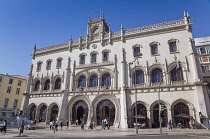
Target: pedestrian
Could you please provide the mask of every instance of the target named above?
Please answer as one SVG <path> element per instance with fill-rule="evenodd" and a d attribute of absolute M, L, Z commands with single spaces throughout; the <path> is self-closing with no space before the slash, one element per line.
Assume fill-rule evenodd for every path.
<path fill-rule="evenodd" d="M 7 122 L 8 121 L 4 120 L 3 127 L 1 130 L 1 134 L 2 132 L 3 130 L 6 134 L 7 125 Z"/>
<path fill-rule="evenodd" d="M 50 131 L 53 127 L 53 121 L 50 121 Z"/>
<path fill-rule="evenodd" d="M 109 123 L 105 118 L 105 125 L 104 129 L 106 129 L 106 126 L 109 131 Z"/>
<path fill-rule="evenodd" d="M 62 131 L 63 123 L 63 119 L 61 119 L 60 124 L 61 129 Z"/>
<path fill-rule="evenodd" d="M 56 119 L 55 126 L 55 130 L 58 131 L 58 121 Z"/>
<path fill-rule="evenodd" d="M 192 119 L 190 119 L 189 124 L 190 127 L 193 131 L 193 123 Z"/>
<path fill-rule="evenodd" d="M 78 124 L 78 119 L 76 119 L 76 127 Z"/>
<path fill-rule="evenodd" d="M 102 118 L 102 128 L 103 130 L 105 126 L 105 122 Z"/>
<path fill-rule="evenodd" d="M 172 122 L 173 121 L 169 120 L 168 125 L 168 129 L 172 130 Z"/>
<path fill-rule="evenodd" d="M 66 129 L 68 129 L 69 125 L 69 120 L 67 118 L 66 127 L 67 125 Z"/>
<path fill-rule="evenodd" d="M 210 119 L 208 119 L 208 131 L 210 128 Z"/>

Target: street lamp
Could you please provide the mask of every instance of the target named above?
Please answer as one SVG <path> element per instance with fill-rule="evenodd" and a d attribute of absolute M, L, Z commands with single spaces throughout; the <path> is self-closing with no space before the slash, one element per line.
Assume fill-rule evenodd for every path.
<path fill-rule="evenodd" d="M 158 97 L 159 111 L 159 122 L 160 134 L 162 134 L 162 122 L 161 115 L 161 111 L 165 109 L 161 107 L 160 100 L 160 86 L 162 81 L 163 83 L 163 79 L 166 75 L 167 74 L 176 67 L 177 68 L 181 68 L 181 63 L 179 60 L 178 62 L 176 58 L 176 62 L 175 60 L 176 63 L 174 67 L 173 67 L 167 72 L 163 75 L 162 76 L 159 83 L 158 88 Z"/>
<path fill-rule="evenodd" d="M 128 63 L 131 64 L 133 64 L 135 62 L 135 66 L 134 69 L 135 75 L 134 79 L 135 83 L 134 81 L 135 95 L 135 124 L 136 122 L 135 126 L 136 130 L 136 134 L 138 134 L 138 130 L 137 121 L 137 95 L 136 82 L 137 81 L 136 78 L 136 62 L 135 61 L 138 60 L 139 57 L 140 59 L 143 54 L 142 53 L 138 53 L 136 58 L 135 58 L 133 62 Z"/>

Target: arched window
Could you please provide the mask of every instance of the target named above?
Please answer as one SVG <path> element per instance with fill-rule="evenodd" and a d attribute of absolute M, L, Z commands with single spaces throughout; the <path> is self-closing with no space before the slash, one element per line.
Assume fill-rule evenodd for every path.
<path fill-rule="evenodd" d="M 38 91 L 40 86 L 40 81 L 38 81 L 40 80 L 36 81 L 34 89 L 34 91 Z"/>
<path fill-rule="evenodd" d="M 61 87 L 61 78 L 58 78 L 55 82 L 55 88 L 53 89 L 60 89 Z"/>
<path fill-rule="evenodd" d="M 93 87 L 97 87 L 98 85 L 98 76 L 96 75 L 92 75 L 90 78 L 90 85 L 88 86 Z"/>
<path fill-rule="evenodd" d="M 171 81 L 182 81 L 183 79 L 183 73 L 181 68 L 176 69 L 176 67 L 172 69 L 171 72 Z"/>
<path fill-rule="evenodd" d="M 108 73 L 107 73 L 103 75 L 102 78 L 102 86 L 110 86 L 111 84 L 111 75 Z"/>
<path fill-rule="evenodd" d="M 50 80 L 48 78 L 45 82 L 44 86 L 44 90 L 49 90 L 50 86 Z"/>
<path fill-rule="evenodd" d="M 152 73 L 152 81 L 153 83 L 160 82 L 161 82 L 162 74 L 162 70 L 158 68 L 157 68 L 153 70 Z"/>
<path fill-rule="evenodd" d="M 86 87 L 86 77 L 85 76 L 81 76 L 78 81 L 78 88 L 81 87 Z"/>
<path fill-rule="evenodd" d="M 137 84 L 143 84 L 144 82 L 144 72 L 142 70 L 138 70 L 135 72 L 133 77 L 134 77 L 133 81 L 135 81 L 132 83 Z"/>

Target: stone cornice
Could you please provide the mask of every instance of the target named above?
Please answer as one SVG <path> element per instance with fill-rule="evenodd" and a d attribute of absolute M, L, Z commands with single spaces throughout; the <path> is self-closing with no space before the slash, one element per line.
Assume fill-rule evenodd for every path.
<path fill-rule="evenodd" d="M 171 21 L 158 24 L 151 25 L 147 26 L 140 27 L 126 30 L 124 30 L 123 37 L 126 39 L 131 39 L 135 38 L 140 37 L 151 35 L 160 34 L 168 32 L 183 30 L 187 29 L 186 28 L 185 20 L 184 19 L 180 19 L 180 20 Z M 70 47 L 73 49 L 79 49 L 81 45 L 82 46 L 86 46 L 86 38 L 82 38 L 84 39 L 72 41 L 71 45 L 69 42 L 68 42 L 60 44 L 47 47 L 39 49 L 37 49 L 35 55 L 42 55 L 47 53 L 60 52 L 61 50 L 66 51 L 68 51 L 69 46 Z M 121 31 L 117 31 L 119 32 L 112 32 L 111 34 L 111 38 L 108 37 L 108 34 L 104 39 L 103 37 L 103 41 L 109 40 L 110 39 L 114 42 L 120 41 L 121 35 Z M 91 41 L 89 41 L 89 44 L 100 42 L 100 40 L 99 38 Z"/>

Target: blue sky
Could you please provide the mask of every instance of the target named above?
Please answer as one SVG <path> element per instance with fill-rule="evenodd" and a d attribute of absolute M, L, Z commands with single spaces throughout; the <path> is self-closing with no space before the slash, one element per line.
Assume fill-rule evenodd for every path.
<path fill-rule="evenodd" d="M 123 24 L 125 29 L 128 29 L 155 24 L 180 19 L 182 19 L 184 10 L 186 10 L 190 14 L 193 25 L 193 38 L 210 36 L 210 0 L 0 0 L 0 73 L 3 74 L 7 73 L 11 75 L 21 75 L 26 77 L 29 71 L 31 60 L 31 54 L 36 43 L 37 48 L 41 48 L 66 42 L 68 42 L 72 34 L 73 40 L 77 40 L 82 32 L 83 38 L 86 33 L 86 29 L 89 15 L 92 18 L 96 18 L 100 16 L 100 11 L 104 12 L 106 20 L 111 26 L 113 32 L 121 30 L 120 29 L 121 22 Z"/>

